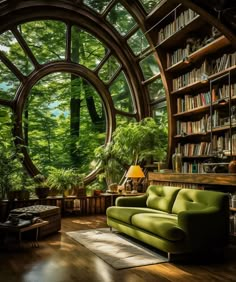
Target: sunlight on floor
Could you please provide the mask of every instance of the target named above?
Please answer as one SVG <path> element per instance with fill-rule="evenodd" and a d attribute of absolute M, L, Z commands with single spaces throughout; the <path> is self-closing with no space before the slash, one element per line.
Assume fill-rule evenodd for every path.
<path fill-rule="evenodd" d="M 82 221 L 78 219 L 74 220 L 71 222 L 74 223 L 84 225 L 90 225 L 95 224 L 91 221 Z"/>
<path fill-rule="evenodd" d="M 176 281 L 179 279 L 184 279 L 186 280 L 183 281 L 187 281 L 186 278 L 187 279 L 192 280 L 190 279 L 194 276 L 193 275 L 185 271 L 183 271 L 179 268 L 173 265 L 168 263 L 169 264 L 161 264 L 156 266 L 155 270 L 152 268 L 148 271 L 151 272 L 154 274 L 161 272 L 164 277 L 168 277 L 168 280 L 170 277 L 176 279 Z"/>
<path fill-rule="evenodd" d="M 58 242 L 53 242 L 48 245 L 60 247 L 61 250 L 65 250 L 66 251 L 74 249 L 74 244 L 61 241 L 56 241 Z"/>
<path fill-rule="evenodd" d="M 99 281 L 108 282 L 112 281 L 113 280 L 111 275 L 110 270 L 111 267 L 106 264 L 108 263 L 106 263 L 99 258 L 98 257 L 94 257 L 93 262 L 94 260 L 94 264 L 93 266 L 96 270 L 96 271 L 100 276 L 100 277 Z"/>

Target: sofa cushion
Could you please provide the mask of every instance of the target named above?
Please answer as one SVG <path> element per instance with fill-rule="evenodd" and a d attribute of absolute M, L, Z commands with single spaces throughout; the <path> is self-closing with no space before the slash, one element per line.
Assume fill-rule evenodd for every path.
<path fill-rule="evenodd" d="M 173 204 L 176 198 L 176 196 L 181 188 L 177 187 L 168 186 L 164 186 L 150 185 L 146 193 L 148 194 L 148 197 L 146 203 L 148 208 L 150 208 L 170 213 L 172 209 Z"/>
<path fill-rule="evenodd" d="M 146 213 L 144 214 L 140 213 L 132 216 L 131 223 L 135 226 L 170 241 L 177 241 L 181 240 L 185 238 L 185 232 L 177 226 L 177 217 L 176 215 L 166 214 L 150 213 Z"/>
<path fill-rule="evenodd" d="M 144 214 L 147 213 L 165 213 L 160 211 L 150 209 L 148 208 L 129 207 L 121 207 L 115 206 L 117 207 L 111 207 L 107 208 L 106 212 L 107 216 L 115 219 L 126 223 L 131 224 L 131 219 L 133 215 L 140 213 Z"/>
<path fill-rule="evenodd" d="M 220 206 L 221 204 L 222 194 L 224 193 L 214 191 L 210 191 L 202 190 L 202 191 L 194 189 L 185 189 L 183 188 L 178 194 L 175 201 L 171 212 L 177 214 L 183 211 L 200 211 L 206 208 L 213 206 Z"/>

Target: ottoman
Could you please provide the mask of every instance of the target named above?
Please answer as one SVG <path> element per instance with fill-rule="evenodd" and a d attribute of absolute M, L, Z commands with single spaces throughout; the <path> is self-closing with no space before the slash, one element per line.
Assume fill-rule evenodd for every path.
<path fill-rule="evenodd" d="M 29 213 L 39 217 L 44 220 L 45 220 L 49 222 L 47 225 L 40 227 L 38 237 L 41 238 L 52 233 L 59 231 L 61 228 L 61 217 L 60 208 L 56 206 L 39 205 L 35 205 L 33 206 L 29 206 L 21 208 L 14 209 L 10 211 L 10 215 L 13 215 L 25 213 Z"/>

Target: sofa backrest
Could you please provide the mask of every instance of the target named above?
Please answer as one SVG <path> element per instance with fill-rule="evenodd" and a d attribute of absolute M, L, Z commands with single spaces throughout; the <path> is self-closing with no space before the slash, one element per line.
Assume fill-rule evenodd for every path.
<path fill-rule="evenodd" d="M 182 188 L 179 192 L 177 196 L 173 205 L 172 212 L 172 213 L 177 214 L 182 211 L 189 210 L 201 210 L 210 207 L 217 207 L 220 209 L 222 209 L 223 202 L 223 198 L 227 195 L 225 193 L 214 191 L 191 189 Z"/>
<path fill-rule="evenodd" d="M 181 188 L 178 187 L 166 186 L 150 185 L 147 190 L 146 192 L 147 196 L 146 204 L 148 208 L 156 209 L 159 210 L 170 213 L 172 211 L 172 207 L 177 195 Z"/>

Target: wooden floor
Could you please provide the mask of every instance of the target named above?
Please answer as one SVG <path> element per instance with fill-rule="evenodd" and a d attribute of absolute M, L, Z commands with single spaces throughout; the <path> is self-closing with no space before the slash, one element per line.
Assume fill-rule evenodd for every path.
<path fill-rule="evenodd" d="M 58 233 L 41 240 L 39 248 L 32 248 L 30 243 L 25 243 L 21 249 L 8 246 L 0 249 L 0 281 L 3 282 L 68 282 L 72 281 L 85 282 L 111 282 L 115 281 L 124 282 L 165 282 L 169 281 L 176 282 L 188 282 L 199 281 L 204 282 L 217 281 L 221 282 L 230 281 L 236 281 L 236 247 L 232 246 L 226 251 L 225 258 L 220 260 L 203 261 L 202 259 L 194 260 L 187 259 L 173 263 L 165 263 L 122 270 L 116 270 L 114 269 L 83 246 L 77 243 L 68 237 L 65 232 L 77 230 L 106 227 L 106 221 L 105 216 L 79 217 L 73 216 L 62 219 L 62 230 Z"/>

